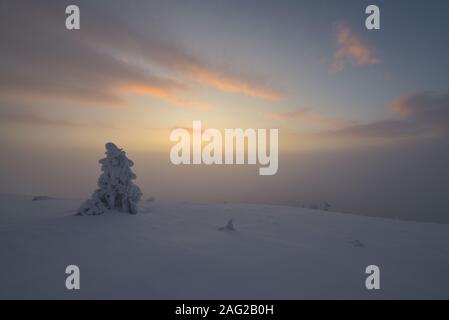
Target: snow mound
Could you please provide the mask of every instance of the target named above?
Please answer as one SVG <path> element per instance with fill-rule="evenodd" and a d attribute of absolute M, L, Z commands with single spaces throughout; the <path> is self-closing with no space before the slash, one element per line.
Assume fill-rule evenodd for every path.
<path fill-rule="evenodd" d="M 231 218 L 226 225 L 222 227 L 219 228 L 219 230 L 224 231 L 232 231 L 236 230 L 234 228 L 233 221 Z"/>

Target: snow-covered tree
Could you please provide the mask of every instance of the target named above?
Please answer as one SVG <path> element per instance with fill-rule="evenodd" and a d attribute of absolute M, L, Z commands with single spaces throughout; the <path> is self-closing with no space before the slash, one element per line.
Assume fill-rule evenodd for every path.
<path fill-rule="evenodd" d="M 138 210 L 137 206 L 142 194 L 138 186 L 132 182 L 136 177 L 131 168 L 135 163 L 126 157 L 126 152 L 118 148 L 114 143 L 106 143 L 106 158 L 99 160 L 101 167 L 102 173 L 99 178 L 97 183 L 99 188 L 95 190 L 90 199 L 84 202 L 78 210 L 78 215 L 99 215 L 104 213 L 108 210 L 116 210 L 136 214 Z"/>

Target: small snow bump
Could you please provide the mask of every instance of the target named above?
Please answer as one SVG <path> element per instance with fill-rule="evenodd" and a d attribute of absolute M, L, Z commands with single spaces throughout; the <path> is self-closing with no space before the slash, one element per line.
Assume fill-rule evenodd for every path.
<path fill-rule="evenodd" d="M 222 227 L 221 227 L 217 230 L 224 231 L 235 231 L 233 223 L 233 221 L 231 218 L 226 225 Z"/>
<path fill-rule="evenodd" d="M 54 198 L 47 196 L 37 196 L 33 197 L 32 201 L 38 201 L 49 200 L 53 200 Z"/>
<path fill-rule="evenodd" d="M 365 247 L 365 244 L 360 241 L 356 239 L 349 242 L 355 247 Z"/>

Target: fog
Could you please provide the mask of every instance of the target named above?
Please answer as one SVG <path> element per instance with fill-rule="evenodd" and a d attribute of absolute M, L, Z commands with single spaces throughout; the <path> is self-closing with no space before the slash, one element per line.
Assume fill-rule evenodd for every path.
<path fill-rule="evenodd" d="M 137 175 L 136 181 L 144 194 L 144 200 L 151 196 L 159 200 L 198 202 L 242 202 L 308 206 L 328 202 L 333 211 L 402 219 L 449 223 L 449 144 L 447 139 L 411 144 L 353 149 L 349 151 L 333 151 L 302 154 L 280 154 L 278 174 L 271 176 L 258 176 L 259 165 L 187 165 L 175 166 L 170 163 L 169 154 L 128 152 L 128 156 L 135 162 L 134 170 Z M 23 148 L 4 145 L 0 169 L 1 193 L 13 193 L 71 198 L 87 198 L 96 187 L 96 180 L 100 173 L 99 159 L 103 157 L 105 150 L 69 149 L 59 149 Z"/>

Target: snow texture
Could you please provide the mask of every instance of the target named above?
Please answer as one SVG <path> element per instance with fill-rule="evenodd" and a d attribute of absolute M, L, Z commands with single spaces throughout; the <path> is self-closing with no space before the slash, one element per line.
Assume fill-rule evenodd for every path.
<path fill-rule="evenodd" d="M 99 160 L 101 167 L 102 173 L 99 178 L 97 183 L 99 188 L 95 190 L 90 199 L 86 200 L 81 206 L 78 211 L 78 215 L 100 215 L 109 210 L 116 210 L 133 214 L 138 212 L 137 206 L 142 194 L 138 186 L 131 181 L 137 177 L 130 168 L 135 164 L 131 160 L 127 158 L 125 152 L 112 143 L 106 143 L 106 158 Z"/>
<path fill-rule="evenodd" d="M 449 299 L 449 225 L 377 218 L 293 207 L 243 204 L 212 204 L 141 202 L 138 215 L 127 216 L 114 211 L 94 218 L 76 216 L 72 214 L 80 204 L 80 200 L 31 201 L 32 197 L 0 195 L 0 299 L 7 299 L 108 299 L 391 299 Z M 373 264 L 380 267 L 380 290 L 365 289 L 366 267 Z M 67 290 L 65 268 L 73 264 L 80 267 L 80 290 Z M 217 227 L 238 216 L 238 232 L 221 232 Z"/>

